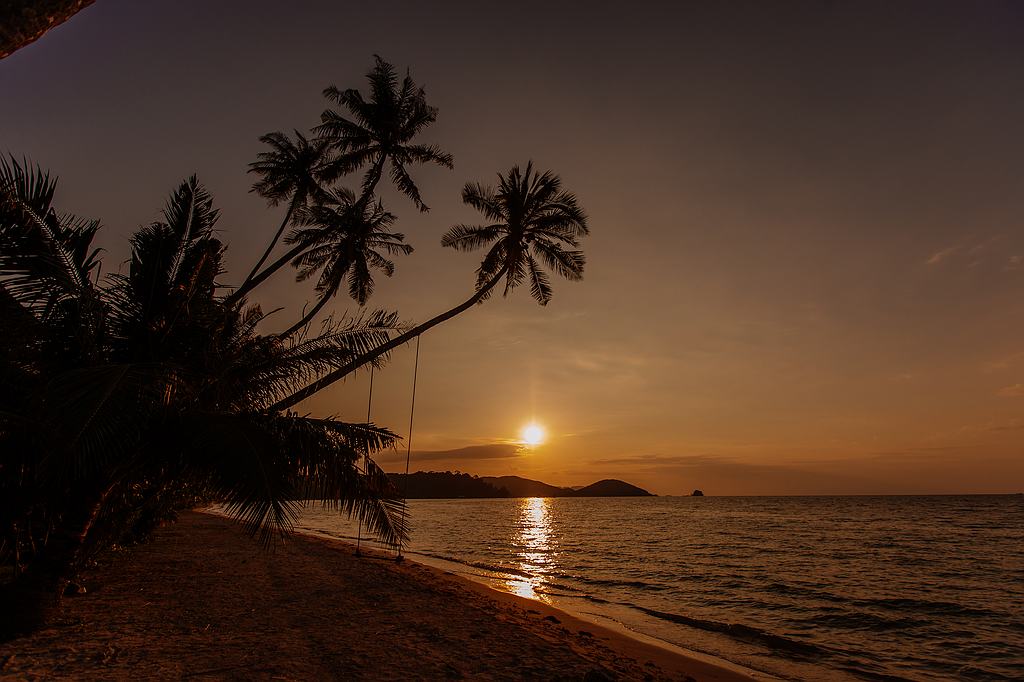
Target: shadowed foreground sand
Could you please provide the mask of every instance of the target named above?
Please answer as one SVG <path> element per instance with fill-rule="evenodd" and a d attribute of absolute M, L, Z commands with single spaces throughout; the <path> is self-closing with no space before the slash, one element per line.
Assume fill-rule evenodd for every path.
<path fill-rule="evenodd" d="M 30 637 L 0 645 L 0 677 L 7 679 L 99 678 L 356 679 L 655 679 L 738 680 L 751 678 L 627 638 L 540 604 L 502 593 L 423 565 L 371 557 L 356 558 L 349 544 L 296 535 L 269 552 L 261 549 L 230 521 L 207 514 L 185 513 L 177 524 L 160 529 L 152 543 L 129 550 L 115 565 L 103 562 L 85 578 L 89 593 L 68 599 L 62 621 Z"/>

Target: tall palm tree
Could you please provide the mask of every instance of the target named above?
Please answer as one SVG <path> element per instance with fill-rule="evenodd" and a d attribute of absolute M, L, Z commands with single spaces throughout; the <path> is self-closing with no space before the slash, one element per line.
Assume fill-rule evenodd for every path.
<path fill-rule="evenodd" d="M 368 363 L 486 299 L 503 279 L 505 296 L 525 282 L 529 281 L 531 296 L 544 306 L 552 299 L 552 287 L 543 266 L 571 281 L 581 280 L 586 258 L 578 246 L 582 237 L 588 234 L 587 219 L 574 194 L 562 189 L 560 177 L 549 171 L 537 173 L 530 162 L 523 171 L 516 165 L 505 175 L 499 173 L 498 189 L 467 182 L 462 193 L 463 202 L 480 211 L 488 222 L 478 225 L 455 225 L 442 237 L 442 245 L 467 252 L 491 245 L 478 269 L 475 293 L 463 303 L 440 314 L 341 366 L 273 405 L 272 412 L 288 409 Z"/>
<path fill-rule="evenodd" d="M 413 139 L 436 120 L 437 109 L 426 104 L 425 91 L 407 74 L 400 86 L 394 67 L 377 56 L 375 65 L 366 76 L 370 85 L 369 101 L 356 89 L 339 90 L 334 85 L 324 90 L 324 96 L 348 109 L 351 119 L 334 110 L 325 110 L 315 131 L 333 155 L 322 171 L 322 180 L 332 182 L 371 163 L 371 167 L 364 175 L 360 197 L 353 207 L 357 213 L 370 203 L 387 164 L 391 162 L 391 178 L 399 190 L 409 196 L 423 212 L 429 209 L 422 202 L 419 191 L 408 172 L 408 166 L 414 163 L 432 163 L 449 168 L 453 167 L 452 156 L 433 145 L 412 144 Z M 304 251 L 307 245 L 297 242 L 293 248 L 245 282 L 226 299 L 230 303 L 236 302 Z"/>
<path fill-rule="evenodd" d="M 307 314 L 281 335 L 286 338 L 305 327 L 347 281 L 350 296 L 361 306 L 366 304 L 374 288 L 372 269 L 380 270 L 387 277 L 393 276 L 395 265 L 387 256 L 412 253 L 413 247 L 403 243 L 405 235 L 388 231 L 397 217 L 384 210 L 382 203 L 359 208 L 354 192 L 345 188 L 332 191 L 327 199 L 302 211 L 299 218 L 301 227 L 288 236 L 286 242 L 307 244 L 309 249 L 295 259 L 294 264 L 299 268 L 298 279 L 303 281 L 320 273 L 316 289 L 321 298 Z"/>
<path fill-rule="evenodd" d="M 243 282 L 243 286 L 255 276 L 272 252 L 295 213 L 311 202 L 319 201 L 325 194 L 322 184 L 328 160 L 326 145 L 323 141 L 315 138 L 310 140 L 296 129 L 294 141 L 284 133 L 278 131 L 261 136 L 260 141 L 271 148 L 259 153 L 256 161 L 250 164 L 249 172 L 259 175 L 260 179 L 253 184 L 252 190 L 265 198 L 271 207 L 287 201 L 288 207 L 282 222 L 264 253 Z"/>
<path fill-rule="evenodd" d="M 395 67 L 375 54 L 375 65 L 366 76 L 370 86 L 369 101 L 356 89 L 339 90 L 335 85 L 324 89 L 324 96 L 347 110 L 348 116 L 329 108 L 321 114 L 322 123 L 315 130 L 337 153 L 328 166 L 327 177 L 332 180 L 371 165 L 363 179 L 361 203 L 369 202 L 389 160 L 391 178 L 397 188 L 409 197 L 421 211 L 428 211 L 407 167 L 414 163 L 431 163 L 453 169 L 453 157 L 435 145 L 412 144 L 413 139 L 437 119 L 437 108 L 427 105 L 424 89 L 416 85 L 408 71 L 400 85 Z"/>

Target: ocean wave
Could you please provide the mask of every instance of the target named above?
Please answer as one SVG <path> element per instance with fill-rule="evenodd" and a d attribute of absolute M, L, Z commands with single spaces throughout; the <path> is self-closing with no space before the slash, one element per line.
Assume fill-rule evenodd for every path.
<path fill-rule="evenodd" d="M 655 591 L 666 589 L 665 586 L 640 580 L 625 580 L 598 578 L 590 578 L 583 576 L 573 576 L 573 579 L 589 585 L 609 587 L 622 587 L 642 589 Z"/>
<path fill-rule="evenodd" d="M 932 625 L 932 621 L 909 617 L 889 618 L 867 612 L 843 612 L 834 614 L 816 615 L 801 622 L 816 627 L 827 626 L 847 630 L 863 630 L 879 632 L 898 630 L 907 630 Z"/>
<path fill-rule="evenodd" d="M 407 553 L 438 559 L 445 561 L 496 573 L 513 575 L 525 578 L 532 578 L 536 577 L 534 573 L 513 567 L 496 565 L 483 562 L 469 560 L 449 555 L 434 553 L 423 551 L 410 551 Z"/>
<path fill-rule="evenodd" d="M 824 647 L 792 639 L 742 624 L 720 622 L 652 609 L 637 605 L 630 605 L 638 610 L 659 619 L 703 630 L 725 634 L 735 639 L 762 645 L 770 648 L 783 650 L 793 655 L 816 658 L 829 653 Z"/>
<path fill-rule="evenodd" d="M 951 602 L 912 598 L 881 598 L 877 599 L 870 599 L 850 600 L 853 605 L 864 607 L 879 607 L 887 609 L 944 615 L 960 615 L 989 617 L 995 615 L 1001 615 L 991 610 L 974 607 L 968 607 L 957 603 Z"/>

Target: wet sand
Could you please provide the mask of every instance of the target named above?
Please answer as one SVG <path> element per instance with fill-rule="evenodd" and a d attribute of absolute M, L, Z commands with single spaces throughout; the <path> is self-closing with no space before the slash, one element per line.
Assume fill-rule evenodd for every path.
<path fill-rule="evenodd" d="M 177 523 L 159 529 L 152 543 L 122 551 L 115 562 L 107 558 L 83 577 L 88 593 L 66 599 L 63 616 L 49 627 L 29 637 L 0 644 L 0 679 L 317 679 L 630 680 L 657 679 L 715 681 L 751 680 L 745 674 L 625 636 L 535 601 L 497 591 L 444 571 L 409 561 L 399 563 L 375 554 L 357 557 L 348 543 L 298 534 L 265 551 L 229 519 L 189 511 Z"/>

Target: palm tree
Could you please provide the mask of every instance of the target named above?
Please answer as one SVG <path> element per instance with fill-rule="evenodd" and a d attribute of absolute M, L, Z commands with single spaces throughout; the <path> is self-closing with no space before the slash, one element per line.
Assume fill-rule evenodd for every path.
<path fill-rule="evenodd" d="M 357 89 L 338 90 L 334 85 L 324 89 L 323 96 L 347 109 L 349 117 L 328 108 L 321 115 L 322 123 L 315 130 L 337 153 L 328 165 L 326 176 L 332 180 L 371 164 L 363 179 L 361 203 L 366 203 L 373 194 L 389 159 L 391 178 L 397 188 L 409 197 L 421 211 L 429 210 L 422 200 L 418 189 L 408 172 L 408 166 L 414 163 L 431 163 L 453 169 L 453 157 L 435 145 L 411 144 L 414 138 L 437 119 L 437 109 L 426 104 L 425 90 L 415 84 L 408 71 L 400 86 L 395 68 L 379 56 L 375 56 L 375 65 L 367 75 L 370 86 L 369 102 Z"/>
<path fill-rule="evenodd" d="M 321 273 L 315 289 L 321 298 L 306 315 L 281 335 L 286 338 L 307 325 L 347 280 L 349 295 L 361 306 L 366 304 L 374 288 L 372 270 L 377 269 L 389 278 L 394 274 L 395 264 L 387 256 L 412 253 L 413 247 L 403 243 L 405 235 L 388 231 L 397 217 L 384 210 L 382 203 L 360 208 L 352 190 L 341 188 L 332 192 L 326 200 L 302 211 L 299 220 L 303 227 L 294 231 L 287 239 L 287 243 L 303 243 L 309 248 L 293 262 L 299 269 L 298 280 L 304 280 Z"/>
<path fill-rule="evenodd" d="M 161 219 L 134 233 L 128 271 L 95 281 L 99 263 L 91 242 L 99 223 L 58 214 L 52 202 L 56 183 L 46 174 L 13 160 L 0 160 L 0 361 L 0 565 L 12 565 L 19 578 L 0 589 L 0 611 L 28 619 L 54 597 L 91 552 L 120 538 L 148 518 L 169 514 L 186 493 L 223 501 L 248 530 L 268 540 L 291 525 L 300 500 L 317 499 L 360 518 L 387 542 L 396 543 L 407 536 L 395 489 L 375 464 L 360 472 L 359 458 L 395 443 L 396 435 L 372 425 L 271 413 L 269 406 L 318 376 L 385 343 L 398 328 L 397 314 L 377 312 L 331 324 L 317 337 L 290 342 L 256 332 L 265 317 L 258 308 L 227 305 L 215 295 L 226 248 L 213 236 L 218 214 L 209 195 L 194 177 L 185 181 L 173 192 Z"/>
<path fill-rule="evenodd" d="M 316 202 L 325 195 L 322 183 L 328 157 L 325 144 L 319 139 L 308 140 L 300 131 L 294 130 L 295 140 L 290 139 L 284 132 L 274 132 L 261 136 L 260 141 L 270 146 L 270 150 L 258 153 L 257 161 L 250 164 L 249 172 L 258 174 L 261 178 L 253 185 L 252 190 L 265 198 L 270 206 L 276 206 L 284 201 L 288 201 L 288 207 L 282 222 L 266 250 L 244 281 L 243 286 L 255 276 L 274 249 L 285 229 L 297 211 L 304 207 L 311 201 Z"/>
<path fill-rule="evenodd" d="M 324 96 L 346 107 L 351 112 L 352 120 L 331 109 L 323 111 L 321 124 L 314 129 L 333 156 L 324 166 L 320 178 L 327 182 L 333 182 L 345 174 L 357 171 L 370 162 L 371 167 L 364 176 L 360 198 L 353 206 L 357 213 L 370 203 L 387 163 L 391 162 L 391 177 L 397 188 L 411 198 L 422 211 L 428 210 L 421 200 L 419 191 L 408 172 L 407 166 L 413 163 L 433 163 L 449 168 L 453 167 L 453 157 L 433 145 L 411 144 L 414 138 L 436 120 L 437 109 L 426 104 L 425 92 L 407 74 L 400 87 L 394 67 L 377 56 L 375 66 L 367 75 L 370 86 L 369 102 L 357 89 L 338 90 L 334 85 L 324 90 Z M 258 274 L 250 276 L 226 301 L 234 304 L 285 265 L 299 256 L 308 246 L 300 242 Z"/>
<path fill-rule="evenodd" d="M 467 182 L 462 193 L 463 202 L 480 211 L 488 222 L 480 225 L 455 225 L 442 237 L 442 245 L 467 252 L 491 245 L 477 271 L 476 291 L 469 299 L 396 337 L 334 370 L 270 407 L 272 412 L 288 409 L 359 368 L 484 300 L 503 279 L 505 296 L 528 280 L 532 297 L 545 306 L 552 298 L 551 283 L 542 266 L 571 281 L 582 279 L 585 260 L 583 252 L 577 249 L 581 238 L 588 234 L 587 219 L 574 194 L 562 190 L 560 177 L 548 171 L 537 174 L 529 162 L 523 171 L 516 165 L 505 175 L 499 174 L 498 189 Z"/>

